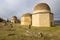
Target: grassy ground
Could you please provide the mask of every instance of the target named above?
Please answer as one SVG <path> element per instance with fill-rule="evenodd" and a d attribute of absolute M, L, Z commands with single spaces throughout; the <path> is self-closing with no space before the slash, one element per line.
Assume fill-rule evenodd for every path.
<path fill-rule="evenodd" d="M 4 26 L 0 25 L 0 40 L 60 40 L 60 27 L 59 26 L 55 27 L 37 27 L 39 28 L 35 27 L 31 27 L 31 28 L 30 30 L 28 26 L 23 26 L 19 24 L 13 24 L 13 27 L 10 26 L 12 25 L 7 24 L 7 26 Z M 42 34 L 43 35 L 40 34 L 41 32 Z"/>

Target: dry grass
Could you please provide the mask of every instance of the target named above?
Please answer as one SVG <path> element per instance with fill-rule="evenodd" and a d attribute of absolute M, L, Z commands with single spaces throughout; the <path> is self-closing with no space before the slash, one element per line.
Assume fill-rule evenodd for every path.
<path fill-rule="evenodd" d="M 15 24 L 11 25 L 13 26 L 12 28 L 10 24 L 7 24 L 7 26 L 4 26 L 0 25 L 0 40 L 60 40 L 60 27 L 38 27 L 40 28 L 35 27 L 31 27 L 31 28 L 30 30 L 28 26 L 23 26 L 19 24 Z M 43 35 L 43 37 L 40 37 L 42 36 L 38 33 L 42 33 Z"/>

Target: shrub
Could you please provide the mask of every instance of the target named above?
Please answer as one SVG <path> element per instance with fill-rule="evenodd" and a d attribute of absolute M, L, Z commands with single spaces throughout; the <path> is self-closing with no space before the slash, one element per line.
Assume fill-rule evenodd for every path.
<path fill-rule="evenodd" d="M 7 21 L 2 18 L 0 18 L 0 22 Z"/>

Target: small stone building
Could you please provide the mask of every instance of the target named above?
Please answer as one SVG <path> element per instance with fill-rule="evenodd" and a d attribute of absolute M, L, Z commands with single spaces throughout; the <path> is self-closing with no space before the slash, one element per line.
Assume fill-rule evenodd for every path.
<path fill-rule="evenodd" d="M 53 13 L 52 13 L 50 8 L 48 4 L 44 3 L 40 3 L 36 5 L 33 12 L 32 17 L 32 26 L 41 27 L 49 27 L 54 26 L 54 20 Z"/>
<path fill-rule="evenodd" d="M 26 14 L 22 15 L 21 20 L 21 25 L 33 25 L 31 24 L 32 22 L 32 14 L 28 13 L 24 13 Z"/>
<path fill-rule="evenodd" d="M 16 16 L 12 16 L 11 19 L 11 23 L 17 23 L 18 21 L 18 20 Z"/>

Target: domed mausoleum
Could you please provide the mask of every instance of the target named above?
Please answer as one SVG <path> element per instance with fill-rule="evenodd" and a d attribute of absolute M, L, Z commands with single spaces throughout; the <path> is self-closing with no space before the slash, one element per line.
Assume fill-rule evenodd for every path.
<path fill-rule="evenodd" d="M 18 20 L 16 16 L 12 16 L 11 19 L 11 23 L 17 23 L 18 21 Z"/>
<path fill-rule="evenodd" d="M 53 13 L 52 13 L 50 8 L 48 4 L 44 3 L 41 3 L 37 4 L 34 8 L 34 10 L 32 16 L 32 26 L 43 27 L 41 26 L 47 27 L 54 26 L 54 20 Z"/>
<path fill-rule="evenodd" d="M 31 25 L 32 21 L 32 14 L 28 13 L 24 13 L 26 14 L 22 15 L 21 20 L 21 25 Z"/>

